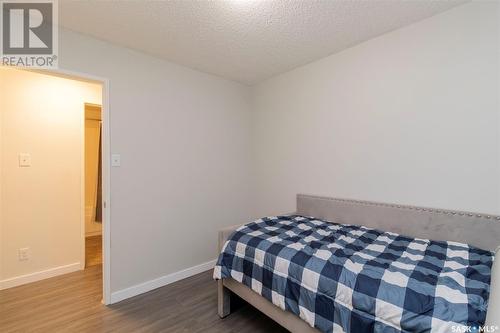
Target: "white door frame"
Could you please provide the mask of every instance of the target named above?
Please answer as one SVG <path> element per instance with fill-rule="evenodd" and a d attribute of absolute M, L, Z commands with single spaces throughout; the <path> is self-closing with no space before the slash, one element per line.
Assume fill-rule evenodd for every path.
<path fill-rule="evenodd" d="M 111 291 L 110 286 L 111 276 L 111 225 L 110 202 L 110 124 L 109 101 L 109 79 L 85 73 L 60 69 L 48 69 L 46 70 L 40 70 L 41 73 L 63 77 L 80 81 L 88 81 L 98 83 L 102 85 L 102 131 L 101 135 L 102 141 L 102 199 L 103 217 L 102 226 L 103 282 L 103 298 L 102 302 L 106 305 L 111 304 Z M 82 160 L 81 187 L 82 191 L 81 210 L 81 268 L 85 268 L 85 175 L 84 160 L 85 152 L 82 148 Z M 85 121 L 83 121 L 82 129 L 82 140 L 84 140 L 85 128 Z M 82 104 L 83 115 L 82 119 L 85 119 L 84 105 Z M 84 141 L 81 142 L 83 147 Z"/>

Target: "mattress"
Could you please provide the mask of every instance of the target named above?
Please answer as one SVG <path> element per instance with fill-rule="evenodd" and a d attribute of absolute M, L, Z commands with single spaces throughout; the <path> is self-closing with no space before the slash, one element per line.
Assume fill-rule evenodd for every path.
<path fill-rule="evenodd" d="M 488 301 L 493 253 L 462 243 L 413 238 L 356 225 L 340 224 L 303 216 L 268 216 L 238 228 L 225 244 L 214 269 L 214 279 L 231 278 L 247 286 L 283 310 L 292 312 L 322 332 L 445 332 L 458 331 L 467 328 L 473 331 L 484 324 Z"/>

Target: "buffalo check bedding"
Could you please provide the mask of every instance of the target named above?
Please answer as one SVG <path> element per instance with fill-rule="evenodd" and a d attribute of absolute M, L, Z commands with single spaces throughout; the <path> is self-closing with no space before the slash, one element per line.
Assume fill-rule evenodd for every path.
<path fill-rule="evenodd" d="M 296 314 L 310 325 L 324 332 L 450 332 L 465 327 L 475 329 L 484 323 L 486 315 L 493 253 L 460 243 L 413 238 L 360 226 L 334 223 L 303 216 L 292 215 L 262 218 L 237 229 L 225 244 L 214 269 L 214 279 L 231 278 L 245 285 L 282 309 Z"/>

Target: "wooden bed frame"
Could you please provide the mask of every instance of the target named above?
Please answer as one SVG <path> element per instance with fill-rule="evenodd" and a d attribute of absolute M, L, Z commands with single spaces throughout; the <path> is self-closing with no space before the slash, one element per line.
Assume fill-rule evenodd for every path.
<path fill-rule="evenodd" d="M 414 237 L 437 240 L 446 240 L 467 243 L 483 249 L 495 251 L 500 243 L 500 216 L 467 212 L 402 205 L 307 195 L 299 194 L 297 198 L 297 214 L 343 223 L 361 225 Z M 250 289 L 246 286 L 232 279 L 218 280 L 218 314 L 222 318 L 230 314 L 230 302 L 231 292 L 236 294 L 285 328 L 292 332 L 311 333 L 319 332 L 304 321 L 290 312 L 284 311 Z M 487 321 L 489 325 L 500 325 L 500 321 L 494 323 L 490 320 L 500 320 L 500 289 L 492 284 L 494 279 L 500 280 L 500 264 L 494 265 Z M 228 238 L 240 225 L 222 229 L 219 233 L 219 253 Z"/>

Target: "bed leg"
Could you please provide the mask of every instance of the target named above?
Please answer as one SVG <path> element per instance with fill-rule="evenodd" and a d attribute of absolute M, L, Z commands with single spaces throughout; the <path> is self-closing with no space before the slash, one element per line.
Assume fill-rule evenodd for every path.
<path fill-rule="evenodd" d="M 221 279 L 217 281 L 218 285 L 218 314 L 220 318 L 223 318 L 230 314 L 230 306 L 231 292 L 228 288 L 224 287 L 222 278 Z"/>

